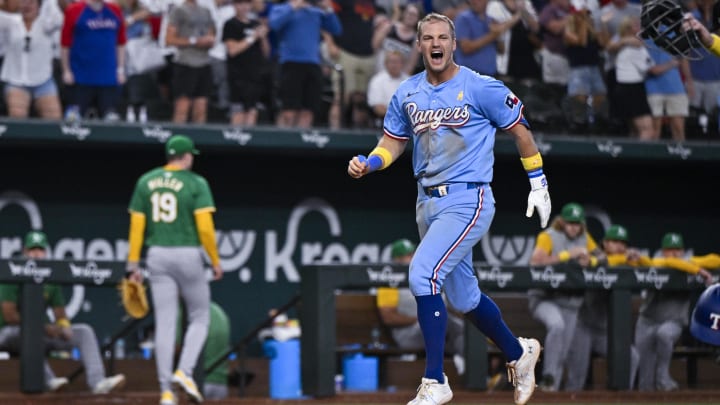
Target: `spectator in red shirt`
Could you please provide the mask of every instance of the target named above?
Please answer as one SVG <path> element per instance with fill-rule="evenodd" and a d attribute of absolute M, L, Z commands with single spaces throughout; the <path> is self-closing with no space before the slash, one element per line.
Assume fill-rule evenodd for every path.
<path fill-rule="evenodd" d="M 98 111 L 98 115 L 107 120 L 118 120 L 117 107 L 120 95 L 120 87 L 125 81 L 125 49 L 126 37 L 123 13 L 117 4 L 98 0 L 83 0 L 69 5 L 65 10 L 61 39 L 61 59 L 64 84 L 74 85 L 72 100 L 79 108 L 81 117 L 85 117 L 90 106 L 94 104 Z"/>

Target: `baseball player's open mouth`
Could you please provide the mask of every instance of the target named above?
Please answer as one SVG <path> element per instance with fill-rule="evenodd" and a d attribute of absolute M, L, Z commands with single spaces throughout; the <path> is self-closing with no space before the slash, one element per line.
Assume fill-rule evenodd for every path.
<path fill-rule="evenodd" d="M 438 61 L 442 59 L 443 55 L 444 54 L 440 51 L 431 51 L 431 57 L 434 61 Z"/>

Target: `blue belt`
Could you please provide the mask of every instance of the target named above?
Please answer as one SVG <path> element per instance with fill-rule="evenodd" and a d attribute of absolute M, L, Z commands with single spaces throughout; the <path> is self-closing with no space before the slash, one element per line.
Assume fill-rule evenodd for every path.
<path fill-rule="evenodd" d="M 424 187 L 423 190 L 427 196 L 432 197 L 442 197 L 451 193 L 452 192 L 457 192 L 462 190 L 475 189 L 482 187 L 485 183 L 447 183 L 428 187 Z"/>

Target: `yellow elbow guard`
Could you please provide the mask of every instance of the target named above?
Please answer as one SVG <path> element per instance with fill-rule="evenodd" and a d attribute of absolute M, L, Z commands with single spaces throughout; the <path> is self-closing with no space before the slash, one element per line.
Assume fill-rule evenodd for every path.
<path fill-rule="evenodd" d="M 377 147 L 370 152 L 369 157 L 375 155 L 381 158 L 382 164 L 378 170 L 382 170 L 388 167 L 392 162 L 392 155 L 389 150 L 383 147 Z"/>
<path fill-rule="evenodd" d="M 712 34 L 713 41 L 711 46 L 707 48 L 710 52 L 717 56 L 720 56 L 720 37 L 714 34 Z"/>
<path fill-rule="evenodd" d="M 521 161 L 524 168 L 527 172 L 533 171 L 543 167 L 543 163 L 542 158 L 539 152 L 534 155 L 527 157 L 521 157 Z"/>

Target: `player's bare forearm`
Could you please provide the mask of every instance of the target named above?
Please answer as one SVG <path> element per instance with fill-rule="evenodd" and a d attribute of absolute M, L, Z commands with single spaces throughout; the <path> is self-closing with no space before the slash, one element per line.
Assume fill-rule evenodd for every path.
<path fill-rule="evenodd" d="M 515 142 L 520 156 L 524 158 L 532 156 L 538 153 L 538 149 L 533 136 L 531 132 L 528 128 L 523 125 L 516 125 L 508 131 L 515 139 Z"/>

